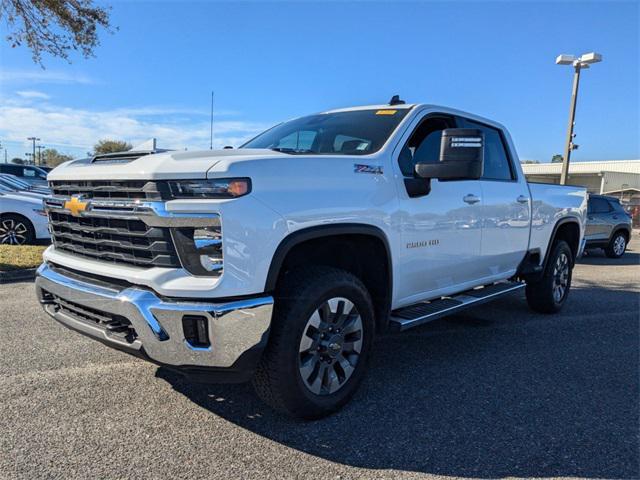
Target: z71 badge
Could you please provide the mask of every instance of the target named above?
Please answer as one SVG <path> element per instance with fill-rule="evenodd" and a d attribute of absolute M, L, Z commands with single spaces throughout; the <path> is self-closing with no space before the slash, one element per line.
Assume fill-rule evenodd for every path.
<path fill-rule="evenodd" d="M 381 166 L 374 165 L 358 164 L 354 164 L 354 173 L 358 173 L 383 174 L 383 167 Z"/>

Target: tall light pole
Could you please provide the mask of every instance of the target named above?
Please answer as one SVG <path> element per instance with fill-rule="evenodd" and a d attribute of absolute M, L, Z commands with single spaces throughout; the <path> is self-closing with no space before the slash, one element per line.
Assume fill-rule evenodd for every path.
<path fill-rule="evenodd" d="M 32 153 L 32 160 L 35 166 L 36 160 L 36 141 L 40 141 L 40 138 L 38 138 L 34 136 L 35 137 L 31 137 L 27 138 L 27 140 L 32 141 L 33 148 Z"/>
<path fill-rule="evenodd" d="M 38 162 L 42 167 L 42 150 L 47 147 L 43 146 L 45 145 L 37 145 L 36 147 L 38 150 Z"/>
<path fill-rule="evenodd" d="M 574 144 L 573 141 L 575 135 L 573 131 L 574 129 L 576 107 L 581 69 L 589 68 L 590 64 L 596 63 L 602 61 L 602 55 L 594 52 L 590 52 L 577 57 L 565 54 L 559 55 L 556 59 L 556 64 L 561 65 L 572 65 L 574 68 L 573 84 L 569 114 L 569 119 L 566 142 L 565 146 L 560 184 L 565 186 L 569 170 L 570 156 L 572 150 L 577 149 L 578 145 Z"/>

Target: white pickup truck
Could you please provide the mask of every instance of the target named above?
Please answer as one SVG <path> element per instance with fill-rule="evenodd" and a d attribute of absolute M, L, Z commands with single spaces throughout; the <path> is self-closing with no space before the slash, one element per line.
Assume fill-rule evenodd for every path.
<path fill-rule="evenodd" d="M 230 382 L 252 380 L 260 397 L 275 408 L 301 418 L 318 418 L 337 410 L 349 400 L 364 377 L 376 333 L 401 331 L 524 288 L 529 305 L 538 312 L 557 313 L 568 297 L 574 260 L 581 255 L 587 200 L 583 188 L 526 183 L 508 130 L 498 123 L 460 111 L 429 105 L 407 104 L 395 98 L 389 104 L 328 111 L 279 124 L 238 148 L 215 151 L 126 152 L 67 162 L 48 174 L 53 195 L 45 201 L 54 243 L 46 251 L 36 282 L 37 295 L 46 312 L 60 323 L 105 344 L 184 373 L 201 381 Z"/>

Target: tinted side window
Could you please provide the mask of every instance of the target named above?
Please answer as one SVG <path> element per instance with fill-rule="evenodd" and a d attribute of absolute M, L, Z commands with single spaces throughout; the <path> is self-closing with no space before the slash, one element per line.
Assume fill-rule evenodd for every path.
<path fill-rule="evenodd" d="M 409 177 L 413 177 L 416 163 L 431 163 L 439 161 L 440 145 L 443 130 L 449 128 L 455 127 L 454 119 L 447 117 L 427 117 L 416 128 L 400 153 L 398 160 L 399 166 L 404 176 Z"/>
<path fill-rule="evenodd" d="M 484 132 L 485 140 L 484 163 L 484 171 L 482 179 L 489 180 L 513 180 L 515 177 L 500 131 L 496 129 L 464 119 L 465 128 L 478 128 Z"/>
<path fill-rule="evenodd" d="M 23 176 L 23 167 L 18 165 L 5 165 L 7 164 L 0 166 L 0 172 L 14 175 L 19 176 Z"/>
<path fill-rule="evenodd" d="M 607 213 L 611 211 L 611 207 L 608 201 L 604 199 L 600 198 L 591 198 L 588 203 L 588 213 Z"/>

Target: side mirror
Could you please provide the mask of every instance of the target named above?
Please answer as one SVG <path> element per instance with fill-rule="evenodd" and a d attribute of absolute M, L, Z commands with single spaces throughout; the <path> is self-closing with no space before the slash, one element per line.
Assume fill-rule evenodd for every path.
<path fill-rule="evenodd" d="M 415 169 L 417 175 L 424 178 L 444 180 L 463 180 L 478 179 L 482 177 L 483 171 L 484 145 L 484 133 L 478 129 L 471 129 L 462 128 L 458 129 L 446 129 L 442 132 L 439 162 L 430 163 L 417 163 Z"/>

